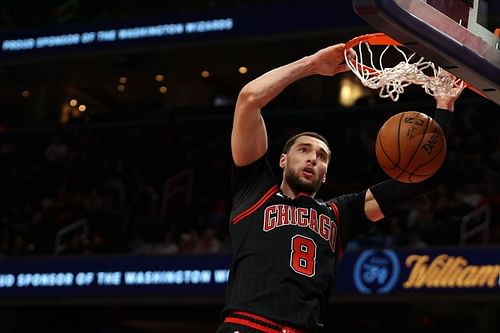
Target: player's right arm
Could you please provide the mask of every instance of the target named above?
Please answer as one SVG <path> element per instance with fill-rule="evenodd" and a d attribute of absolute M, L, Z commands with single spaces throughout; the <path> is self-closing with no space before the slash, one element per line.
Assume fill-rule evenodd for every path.
<path fill-rule="evenodd" d="M 264 155 L 268 148 L 266 127 L 261 112 L 262 108 L 277 96 L 287 87 L 294 82 L 302 78 L 316 74 L 331 76 L 348 70 L 345 64 L 341 64 L 344 58 L 344 44 L 337 44 L 318 51 L 314 54 L 272 70 L 255 79 L 244 86 L 240 92 L 236 103 L 231 138 L 231 147 L 233 160 L 237 166 L 244 166 L 254 162 Z"/>
<path fill-rule="evenodd" d="M 385 217 L 391 212 L 402 205 L 429 191 L 437 185 L 438 179 L 436 175 L 428 180 L 417 184 L 410 184 L 400 183 L 392 179 L 375 185 L 367 190 L 365 200 L 365 213 L 368 219 L 372 221 L 377 221 Z M 448 133 L 455 102 L 459 97 L 461 92 L 460 90 L 456 96 L 435 96 L 436 104 L 436 111 L 434 117 L 443 130 L 446 138 Z"/>

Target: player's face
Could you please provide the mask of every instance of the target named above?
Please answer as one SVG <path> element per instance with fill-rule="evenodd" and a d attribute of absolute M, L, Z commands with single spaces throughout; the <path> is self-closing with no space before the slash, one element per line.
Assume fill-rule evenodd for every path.
<path fill-rule="evenodd" d="M 287 154 L 282 154 L 280 161 L 280 165 L 284 170 L 284 180 L 295 193 L 304 192 L 310 194 L 315 194 L 319 189 L 325 180 L 329 159 L 330 152 L 328 147 L 323 141 L 313 137 L 307 136 L 300 136 L 294 143 Z"/>

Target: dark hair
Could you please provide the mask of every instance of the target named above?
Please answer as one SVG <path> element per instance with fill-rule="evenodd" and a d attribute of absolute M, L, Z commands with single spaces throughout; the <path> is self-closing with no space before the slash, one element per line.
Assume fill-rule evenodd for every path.
<path fill-rule="evenodd" d="M 324 142 L 330 151 L 329 159 L 330 159 L 331 151 L 329 144 L 326 138 L 319 134 L 315 132 L 301 132 L 289 138 L 285 144 L 282 151 L 283 154 L 287 154 L 290 150 L 291 147 L 299 137 L 306 136 L 308 136 L 316 138 Z"/>

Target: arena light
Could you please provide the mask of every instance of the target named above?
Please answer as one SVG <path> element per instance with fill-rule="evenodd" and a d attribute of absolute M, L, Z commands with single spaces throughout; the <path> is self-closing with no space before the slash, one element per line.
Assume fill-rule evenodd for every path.
<path fill-rule="evenodd" d="M 363 86 L 358 82 L 349 77 L 345 77 L 341 79 L 340 83 L 339 104 L 345 107 L 349 107 L 354 105 L 358 99 L 366 95 L 367 93 Z"/>
<path fill-rule="evenodd" d="M 203 70 L 200 75 L 202 76 L 200 77 L 207 78 L 210 76 L 210 72 L 206 70 Z"/>

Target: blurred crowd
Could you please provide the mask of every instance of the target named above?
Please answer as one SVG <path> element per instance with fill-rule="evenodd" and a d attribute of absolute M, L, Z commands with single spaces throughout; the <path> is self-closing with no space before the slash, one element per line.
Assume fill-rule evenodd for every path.
<path fill-rule="evenodd" d="M 0 205 L 0 256 L 122 254 L 231 253 L 227 226 L 231 202 L 229 194 L 231 161 L 229 144 L 232 110 L 225 110 L 212 118 L 190 117 L 98 124 L 67 125 L 60 128 L 10 130 L 0 134 L 0 182 L 2 186 Z M 448 157 L 442 173 L 441 185 L 430 193 L 403 207 L 390 217 L 377 224 L 368 225 L 353 237 L 349 247 L 380 246 L 427 246 L 500 243 L 500 137 L 494 124 L 500 124 L 500 113 L 492 107 L 486 109 L 470 104 L 460 109 L 454 119 L 448 142 Z M 366 107 L 352 110 L 292 110 L 274 110 L 266 117 L 270 138 L 270 157 L 279 173 L 277 162 L 282 145 L 290 135 L 303 130 L 314 130 L 326 135 L 334 151 L 328 181 L 317 196 L 323 198 L 358 191 L 387 178 L 378 166 L 374 153 L 374 140 L 381 125 L 394 111 Z M 466 232 L 478 226 L 479 233 L 468 236 Z M 433 109 L 423 110 L 432 116 Z M 463 221 L 471 216 L 467 225 Z"/>

